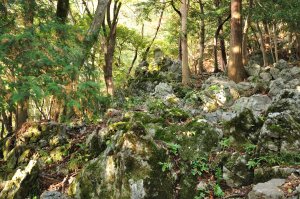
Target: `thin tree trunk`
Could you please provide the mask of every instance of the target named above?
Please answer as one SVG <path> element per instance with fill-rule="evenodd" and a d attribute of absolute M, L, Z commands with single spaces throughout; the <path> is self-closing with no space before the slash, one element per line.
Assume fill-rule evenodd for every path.
<path fill-rule="evenodd" d="M 188 62 L 188 52 L 187 33 L 187 24 L 188 8 L 188 4 L 187 0 L 182 0 L 181 5 L 181 37 L 182 55 L 182 84 L 184 85 L 188 85 L 190 82 L 190 74 Z"/>
<path fill-rule="evenodd" d="M 134 66 L 135 63 L 138 56 L 138 45 L 135 50 L 134 58 L 133 59 L 130 67 L 128 71 L 128 75 L 130 75 L 131 71 Z M 144 24 L 142 24 L 141 32 L 141 36 L 143 40 L 144 38 Z"/>
<path fill-rule="evenodd" d="M 204 70 L 203 62 L 204 60 L 205 41 L 205 29 L 204 12 L 204 2 L 203 4 L 202 0 L 199 0 L 200 10 L 201 17 L 200 24 L 199 42 L 199 53 L 198 70 L 198 74 L 201 74 Z"/>
<path fill-rule="evenodd" d="M 149 53 L 150 49 L 152 46 L 158 34 L 159 30 L 161 26 L 162 21 L 165 8 L 165 3 L 164 6 L 161 11 L 158 23 L 155 34 L 151 41 L 149 45 L 146 49 L 143 55 L 143 56 L 142 60 L 145 61 L 146 61 Z"/>
<path fill-rule="evenodd" d="M 111 2 L 109 2 L 109 6 L 107 8 L 107 23 L 110 29 L 109 35 L 106 42 L 107 48 L 105 55 L 105 57 L 104 76 L 108 95 L 113 96 L 114 94 L 113 74 L 113 61 L 115 49 L 117 32 L 116 34 L 118 21 L 118 17 L 120 9 L 122 4 L 119 0 L 115 0 L 113 10 L 113 17 L 111 21 L 110 16 L 110 8 Z"/>
<path fill-rule="evenodd" d="M 243 64 L 244 66 L 248 64 L 248 52 L 247 48 L 248 44 L 248 33 L 249 27 L 251 23 L 252 12 L 253 4 L 253 0 L 249 0 L 248 14 L 246 18 L 243 32 L 243 41 L 242 46 L 243 52 L 242 50 L 243 54 Z"/>
<path fill-rule="evenodd" d="M 274 21 L 273 26 L 274 40 L 275 54 L 275 58 L 276 64 L 279 60 L 278 51 L 278 44 L 277 43 L 278 39 L 277 36 L 278 38 L 277 33 L 276 23 Z"/>
<path fill-rule="evenodd" d="M 257 29 L 258 31 L 259 39 L 260 47 L 262 54 L 263 58 L 263 62 L 264 66 L 267 66 L 268 64 L 266 52 L 264 38 L 263 40 L 263 35 L 260 27 L 259 22 L 256 22 Z"/>
<path fill-rule="evenodd" d="M 300 59 L 300 33 L 296 33 L 296 55 L 297 59 Z"/>
<path fill-rule="evenodd" d="M 220 40 L 220 44 L 221 56 L 221 70 L 224 71 L 226 67 L 227 63 L 227 59 L 226 48 L 225 41 L 223 37 L 223 29 L 222 27 L 220 34 L 222 36 Z"/>
<path fill-rule="evenodd" d="M 95 42 L 98 40 L 99 32 L 100 34 L 100 29 L 104 19 L 105 15 L 105 11 L 109 0 L 98 0 L 98 4 L 96 10 L 93 20 L 85 36 L 83 43 L 83 51 L 84 51 L 83 55 L 80 59 L 81 64 L 83 64 Z"/>
<path fill-rule="evenodd" d="M 218 55 L 217 50 L 218 38 L 222 29 L 222 28 L 226 21 L 228 21 L 230 19 L 231 15 L 230 15 L 222 22 L 220 22 L 215 33 L 214 40 L 214 72 L 218 72 L 219 71 L 218 64 Z M 223 61 L 226 66 L 227 63 L 226 54 L 225 43 L 223 39 L 223 43 L 221 47 L 222 53 L 222 59 L 225 61 Z M 225 55 L 223 55 L 224 53 Z"/>
<path fill-rule="evenodd" d="M 268 47 L 269 45 L 270 52 L 272 59 L 273 63 L 276 62 L 273 50 L 273 45 L 274 41 L 272 44 L 272 38 L 270 33 L 271 31 L 270 32 L 270 28 L 269 24 L 266 24 L 266 25 L 268 32 L 268 36 L 269 42 Z"/>
<path fill-rule="evenodd" d="M 246 77 L 246 72 L 243 66 L 242 59 L 242 25 L 241 20 L 242 1 L 240 0 L 231 0 L 231 29 L 230 50 L 230 59 L 228 67 L 228 75 L 230 79 L 236 82 L 240 82 L 244 80 Z"/>

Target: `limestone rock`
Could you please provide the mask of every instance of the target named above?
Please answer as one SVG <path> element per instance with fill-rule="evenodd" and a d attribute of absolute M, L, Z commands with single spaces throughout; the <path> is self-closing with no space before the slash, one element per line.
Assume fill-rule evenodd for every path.
<path fill-rule="evenodd" d="M 211 112 L 215 111 L 220 107 L 227 107 L 232 105 L 237 98 L 238 100 L 239 96 L 237 86 L 234 82 L 222 77 L 214 77 L 214 76 L 206 80 L 202 86 L 203 91 L 201 91 L 201 93 L 200 97 L 203 104 L 202 106 L 204 111 L 207 112 Z"/>
<path fill-rule="evenodd" d="M 275 79 L 279 78 L 280 69 L 273 67 L 271 67 L 270 70 L 270 74 L 272 75 L 273 79 Z"/>
<path fill-rule="evenodd" d="M 269 181 L 264 183 L 259 183 L 254 186 L 252 190 L 248 195 L 248 198 L 251 199 L 262 199 L 260 198 L 269 199 L 284 199 L 284 192 L 278 187 L 285 183 L 285 180 L 283 179 L 273 179 Z"/>
<path fill-rule="evenodd" d="M 24 170 L 18 169 L 11 180 L 6 182 L 4 189 L 1 191 L 0 195 L 0 199 L 23 199 L 32 189 L 36 184 L 36 180 L 38 176 L 38 168 L 37 161 L 33 160 L 31 160 L 28 164 Z"/>
<path fill-rule="evenodd" d="M 40 199 L 67 199 L 69 198 L 60 192 L 56 191 L 45 191 L 41 194 Z"/>
<path fill-rule="evenodd" d="M 227 185 L 231 187 L 238 187 L 251 184 L 253 180 L 253 172 L 247 167 L 247 163 L 249 159 L 250 158 L 246 155 L 242 155 L 236 152 L 232 154 L 227 154 L 228 158 L 224 166 L 223 167 L 223 177 L 226 182 Z"/>
<path fill-rule="evenodd" d="M 276 96 L 273 100 L 272 104 L 268 109 L 268 113 L 267 118 L 260 132 L 259 141 L 259 149 L 261 153 L 274 152 L 295 153 L 300 152 L 300 113 L 299 109 L 300 105 L 300 95 L 299 91 L 295 90 L 283 90 L 280 95 Z"/>
<path fill-rule="evenodd" d="M 237 112 L 237 113 L 241 113 L 246 108 L 252 110 L 253 114 L 256 116 L 262 115 L 263 113 L 267 111 L 268 107 L 270 106 L 272 101 L 271 100 L 268 96 L 259 94 L 248 97 L 243 97 L 237 100 L 231 108 L 233 110 Z"/>
<path fill-rule="evenodd" d="M 132 198 L 136 199 L 147 198 L 172 198 L 173 192 L 173 180 L 168 176 L 166 172 L 162 172 L 160 162 L 166 162 L 166 152 L 149 139 L 144 139 L 131 131 L 126 133 L 118 133 L 114 139 L 116 142 L 113 149 L 107 148 L 107 150 L 97 158 L 89 162 L 78 176 L 71 186 L 69 192 L 74 198 L 114 198 L 123 199 Z"/>
<path fill-rule="evenodd" d="M 166 83 L 159 83 L 155 88 L 154 95 L 158 98 L 163 99 L 167 96 L 173 94 L 173 90 L 172 86 Z"/>
<path fill-rule="evenodd" d="M 250 64 L 246 66 L 245 65 L 245 69 L 246 71 L 249 76 L 259 76 L 259 74 L 261 70 L 261 66 L 255 63 L 252 63 Z"/>
<path fill-rule="evenodd" d="M 288 63 L 287 63 L 285 60 L 281 59 L 276 63 L 275 62 L 274 67 L 280 70 L 282 70 L 289 67 Z"/>

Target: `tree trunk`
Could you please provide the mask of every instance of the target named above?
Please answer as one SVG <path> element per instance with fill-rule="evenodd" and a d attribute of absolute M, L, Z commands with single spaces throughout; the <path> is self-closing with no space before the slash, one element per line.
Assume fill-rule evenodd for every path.
<path fill-rule="evenodd" d="M 262 53 L 264 66 L 267 66 L 268 64 L 266 52 L 264 38 L 263 40 L 263 35 L 258 21 L 257 24 L 256 22 L 259 38 L 260 48 Z"/>
<path fill-rule="evenodd" d="M 277 45 L 278 40 L 276 24 L 274 21 L 273 26 L 274 40 L 275 54 L 275 58 L 276 64 L 279 60 L 278 51 L 278 43 Z"/>
<path fill-rule="evenodd" d="M 111 16 L 110 10 L 111 2 L 109 2 L 109 6 L 107 8 L 107 23 L 110 30 L 107 40 L 106 45 L 105 61 L 104 72 L 104 76 L 108 95 L 113 96 L 114 94 L 113 73 L 113 63 L 115 48 L 116 42 L 116 38 L 117 34 L 116 33 L 118 21 L 118 17 L 120 9 L 122 4 L 118 1 L 120 0 L 115 0 L 113 10 L 113 17 L 111 21 L 110 14 Z"/>
<path fill-rule="evenodd" d="M 222 36 L 220 40 L 220 44 L 221 56 L 221 70 L 224 71 L 226 67 L 227 63 L 227 57 L 226 50 L 225 41 L 223 37 L 223 29 L 222 27 L 220 34 Z"/>
<path fill-rule="evenodd" d="M 199 0 L 200 10 L 201 17 L 200 24 L 199 41 L 199 53 L 198 70 L 198 74 L 201 74 L 204 70 L 203 62 L 204 60 L 205 41 L 205 29 L 204 12 L 204 2 L 203 4 L 202 0 Z"/>
<path fill-rule="evenodd" d="M 248 44 L 248 33 L 249 27 L 251 23 L 251 19 L 253 4 L 253 0 L 249 0 L 248 14 L 246 18 L 243 32 L 242 50 L 243 56 L 242 54 L 243 60 L 243 64 L 244 66 L 248 64 L 248 52 L 247 48 Z"/>
<path fill-rule="evenodd" d="M 70 0 L 58 0 L 57 5 L 56 16 L 60 22 L 64 23 L 62 24 L 66 23 L 69 11 L 69 6 L 70 8 L 69 1 Z"/>
<path fill-rule="evenodd" d="M 188 62 L 188 52 L 187 33 L 187 24 L 188 8 L 188 4 L 187 0 L 182 0 L 181 5 L 181 37 L 182 55 L 182 84 L 184 85 L 188 85 L 190 82 L 190 74 Z"/>
<path fill-rule="evenodd" d="M 296 51 L 296 55 L 297 59 L 300 59 L 300 33 L 296 33 L 296 46 L 297 44 Z"/>
<path fill-rule="evenodd" d="M 242 59 L 242 30 L 241 17 L 242 1 L 240 0 L 231 0 L 231 29 L 230 50 L 230 59 L 228 69 L 228 75 L 230 79 L 236 82 L 240 82 L 244 80 L 246 77 L 246 72 L 243 66 Z"/>
<path fill-rule="evenodd" d="M 18 104 L 16 118 L 16 129 L 22 128 L 20 127 L 27 121 L 28 117 L 28 108 L 29 100 L 27 96 L 25 99 Z"/>
<path fill-rule="evenodd" d="M 158 34 L 159 30 L 161 26 L 162 21 L 165 8 L 165 3 L 164 6 L 161 11 L 157 27 L 155 33 L 155 34 L 151 41 L 149 45 L 146 49 L 146 51 L 145 51 L 143 56 L 142 61 L 146 61 L 150 50 Z"/>
<path fill-rule="evenodd" d="M 35 0 L 24 0 L 24 13 L 25 11 L 24 20 L 24 26 L 27 27 L 31 27 L 33 24 L 35 12 L 36 7 L 36 3 Z"/>
<path fill-rule="evenodd" d="M 226 21 L 228 21 L 230 19 L 231 15 L 230 15 L 222 22 L 219 21 L 219 23 L 217 29 L 215 33 L 214 40 L 214 72 L 218 72 L 219 70 L 218 63 L 217 46 L 218 42 L 218 38 L 222 29 L 222 28 Z M 224 39 L 221 39 L 220 45 L 221 49 L 222 56 L 223 68 L 226 67 L 223 65 L 227 65 L 227 63 L 226 52 Z"/>
<path fill-rule="evenodd" d="M 98 0 L 98 3 L 93 20 L 85 36 L 83 43 L 83 49 L 84 53 L 82 57 L 80 57 L 80 63 L 83 64 L 95 42 L 98 40 L 99 32 L 100 34 L 100 29 L 104 19 L 106 11 L 105 13 L 105 11 L 109 0 Z"/>

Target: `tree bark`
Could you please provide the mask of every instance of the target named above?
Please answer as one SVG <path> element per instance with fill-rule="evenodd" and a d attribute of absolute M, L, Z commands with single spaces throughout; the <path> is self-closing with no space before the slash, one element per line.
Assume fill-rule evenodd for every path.
<path fill-rule="evenodd" d="M 277 63 L 279 61 L 278 50 L 278 45 L 277 41 L 278 43 L 278 38 L 276 24 L 274 21 L 273 26 L 274 40 L 275 54 L 275 62 Z"/>
<path fill-rule="evenodd" d="M 198 70 L 198 74 L 201 74 L 204 70 L 203 62 L 204 60 L 205 41 L 205 29 L 204 12 L 204 4 L 202 0 L 199 0 L 200 10 L 201 17 L 200 24 L 199 41 L 199 53 Z"/>
<path fill-rule="evenodd" d="M 243 66 L 242 59 L 242 28 L 241 19 L 242 1 L 240 0 L 231 0 L 231 29 L 230 50 L 230 59 L 228 69 L 228 75 L 230 79 L 236 82 L 240 82 L 244 80 L 246 77 L 246 72 Z"/>
<path fill-rule="evenodd" d="M 65 23 L 66 23 L 69 11 L 69 6 L 70 8 L 69 1 L 70 0 L 58 0 L 57 4 L 56 15 L 57 18 L 60 22 Z"/>
<path fill-rule="evenodd" d="M 182 0 L 181 3 L 181 37 L 182 55 L 182 84 L 184 85 L 188 85 L 190 82 L 190 74 L 188 62 L 188 52 L 187 33 L 187 24 L 188 8 L 188 4 L 187 0 Z"/>
<path fill-rule="evenodd" d="M 222 29 L 222 28 L 226 21 L 228 21 L 230 19 L 231 15 L 230 15 L 222 22 L 219 21 L 219 24 L 215 33 L 214 40 L 214 71 L 215 73 L 219 71 L 218 63 L 217 46 L 218 42 L 218 38 Z M 223 66 L 227 64 L 226 52 L 224 39 L 222 39 L 220 43 L 221 43 L 221 48 L 223 64 L 222 68 Z"/>
<path fill-rule="evenodd" d="M 83 55 L 80 60 L 81 64 L 83 64 L 95 42 L 99 39 L 98 38 L 100 31 L 101 26 L 105 16 L 105 11 L 109 0 L 98 0 L 98 3 L 93 20 L 85 36 L 83 43 L 83 51 L 84 51 Z"/>
<path fill-rule="evenodd" d="M 161 26 L 161 23 L 162 21 L 165 8 L 165 4 L 163 1 L 164 5 L 161 11 L 157 27 L 155 33 L 155 34 L 151 41 L 149 45 L 146 49 L 143 55 L 142 61 L 146 61 L 151 47 L 153 44 L 158 34 L 159 30 Z"/>
<path fill-rule="evenodd" d="M 262 53 L 263 58 L 263 62 L 264 66 L 267 66 L 268 64 L 266 52 L 265 44 L 262 32 L 258 21 L 256 24 L 259 37 L 260 48 Z"/>
<path fill-rule="evenodd" d="M 296 46 L 297 44 L 296 51 L 296 55 L 297 59 L 300 59 L 300 33 L 296 33 L 296 44 L 297 42 Z"/>
<path fill-rule="evenodd" d="M 118 18 L 119 12 L 122 4 L 118 1 L 120 0 L 115 0 L 113 10 L 113 17 L 114 18 L 110 19 L 110 14 L 111 16 L 110 10 L 111 2 L 109 2 L 109 6 L 107 8 L 107 23 L 110 30 L 106 43 L 105 63 L 104 70 L 104 76 L 108 95 L 113 96 L 114 94 L 113 73 L 113 61 L 115 49 L 117 32 L 115 31 L 117 30 Z"/>
<path fill-rule="evenodd" d="M 246 18 L 243 32 L 242 50 L 243 56 L 242 54 L 243 58 L 243 64 L 244 66 L 248 64 L 248 52 L 247 48 L 248 44 L 248 33 L 249 27 L 251 23 L 252 12 L 253 4 L 253 0 L 249 0 L 248 14 Z"/>

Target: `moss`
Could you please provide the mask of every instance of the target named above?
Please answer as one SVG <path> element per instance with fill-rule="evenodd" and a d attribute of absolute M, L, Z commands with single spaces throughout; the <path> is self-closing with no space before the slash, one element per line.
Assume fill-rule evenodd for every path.
<path fill-rule="evenodd" d="M 25 150 L 24 150 L 22 154 L 20 156 L 18 160 L 19 163 L 24 162 L 22 163 L 27 162 L 30 160 L 31 150 L 32 149 L 27 149 Z"/>

